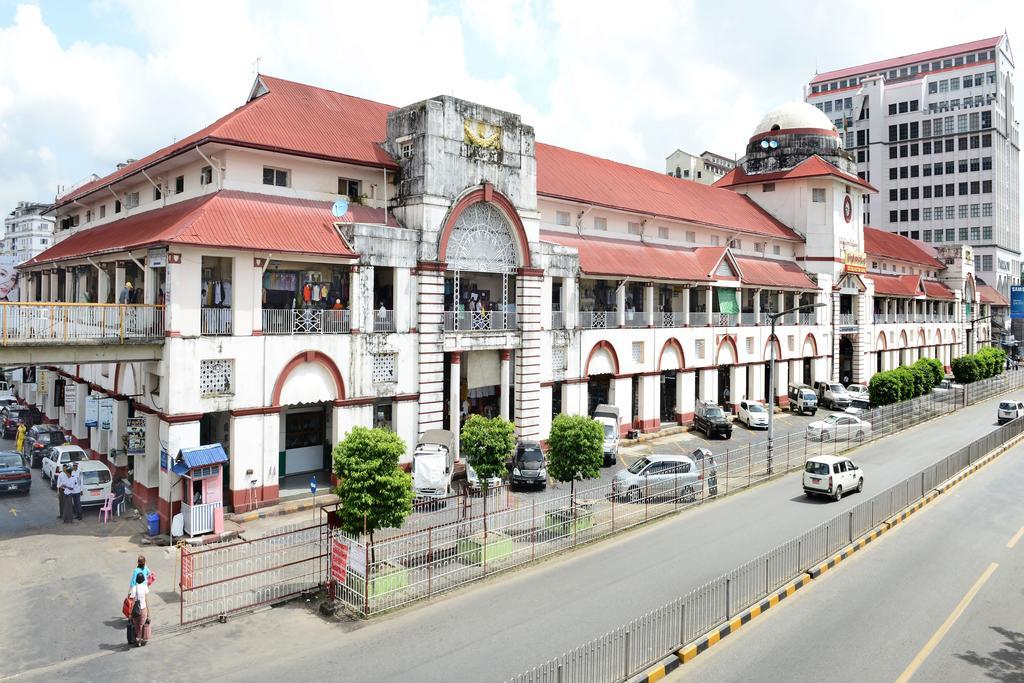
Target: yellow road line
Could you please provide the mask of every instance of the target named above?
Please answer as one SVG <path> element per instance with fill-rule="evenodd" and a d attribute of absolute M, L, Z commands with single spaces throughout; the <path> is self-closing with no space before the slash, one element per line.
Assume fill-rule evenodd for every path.
<path fill-rule="evenodd" d="M 1024 534 L 1024 527 L 1022 527 L 1009 541 L 1006 546 L 1008 549 L 1012 549 Z"/>
<path fill-rule="evenodd" d="M 896 683 L 907 683 L 922 664 L 966 609 L 987 580 L 998 567 L 998 563 L 992 563 L 978 579 L 949 616 L 918 653 L 896 681 Z"/>

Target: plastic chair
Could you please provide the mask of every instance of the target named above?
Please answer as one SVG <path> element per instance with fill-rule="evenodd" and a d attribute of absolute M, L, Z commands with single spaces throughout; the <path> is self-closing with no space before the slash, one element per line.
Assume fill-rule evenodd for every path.
<path fill-rule="evenodd" d="M 103 517 L 104 523 L 108 523 L 112 510 L 113 501 L 115 497 L 113 493 L 107 495 L 103 505 L 99 510 L 99 517 Z"/>

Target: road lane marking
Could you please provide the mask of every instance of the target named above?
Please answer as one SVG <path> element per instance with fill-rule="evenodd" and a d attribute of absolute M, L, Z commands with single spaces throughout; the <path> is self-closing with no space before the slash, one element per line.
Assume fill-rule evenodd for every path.
<path fill-rule="evenodd" d="M 998 563 L 992 563 L 979 578 L 944 622 L 915 657 L 896 681 L 896 683 L 907 683 L 917 670 L 952 627 L 955 622 L 962 614 L 987 580 L 998 567 Z"/>
<path fill-rule="evenodd" d="M 1024 534 L 1024 527 L 1022 527 L 1010 540 L 1007 544 L 1005 548 L 1012 549 Z"/>

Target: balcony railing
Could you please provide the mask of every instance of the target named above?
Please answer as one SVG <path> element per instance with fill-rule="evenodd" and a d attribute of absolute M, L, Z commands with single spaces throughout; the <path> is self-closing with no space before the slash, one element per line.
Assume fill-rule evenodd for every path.
<path fill-rule="evenodd" d="M 22 342 L 43 342 L 47 341 L 67 343 L 89 340 L 108 340 L 119 343 L 128 340 L 163 338 L 165 330 L 164 309 L 163 305 L 81 304 L 47 303 L 13 303 L 1 302 L 0 307 L 0 325 L 3 345 Z"/>
<path fill-rule="evenodd" d="M 858 324 L 858 322 L 856 314 L 850 313 L 840 313 L 838 316 L 838 323 L 845 326 L 856 325 Z"/>
<path fill-rule="evenodd" d="M 579 328 L 598 329 L 614 328 L 618 326 L 616 311 L 579 311 Z"/>
<path fill-rule="evenodd" d="M 624 323 L 626 327 L 634 328 L 647 327 L 647 314 L 643 311 L 625 311 L 625 321 Z"/>
<path fill-rule="evenodd" d="M 232 309 L 228 308 L 223 308 L 203 307 L 201 310 L 201 334 L 206 335 L 232 335 Z"/>
<path fill-rule="evenodd" d="M 395 322 L 394 311 L 385 309 L 376 309 L 373 313 L 373 331 L 379 333 L 396 332 Z"/>
<path fill-rule="evenodd" d="M 517 329 L 517 317 L 516 312 L 512 311 L 505 312 L 493 311 L 445 311 L 444 328 L 446 332 L 473 332 L 504 331 Z"/>
<path fill-rule="evenodd" d="M 717 312 L 712 312 L 711 317 L 712 325 L 718 327 L 731 327 L 737 325 L 739 316 L 738 314 L 733 314 Z"/>
<path fill-rule="evenodd" d="M 263 325 L 262 330 L 264 335 L 328 334 L 350 333 L 350 314 L 347 310 L 301 309 L 263 309 Z"/>
<path fill-rule="evenodd" d="M 817 322 L 816 317 L 816 313 L 812 312 L 802 312 L 799 314 L 800 318 L 800 325 L 815 325 Z"/>
<path fill-rule="evenodd" d="M 565 329 L 565 321 L 564 316 L 562 311 L 557 310 L 553 310 L 551 316 L 551 329 Z"/>
<path fill-rule="evenodd" d="M 759 317 L 758 313 L 754 312 L 744 312 L 740 314 L 740 323 L 743 325 L 757 325 L 759 321 Z"/>
<path fill-rule="evenodd" d="M 681 312 L 661 312 L 655 316 L 655 324 L 660 327 L 665 328 L 676 328 L 686 326 L 686 314 Z"/>
<path fill-rule="evenodd" d="M 702 311 L 691 311 L 689 315 L 690 321 L 690 326 L 707 326 L 709 323 L 709 313 Z"/>
<path fill-rule="evenodd" d="M 873 317 L 874 324 L 888 324 L 890 316 L 882 313 L 875 313 Z"/>
<path fill-rule="evenodd" d="M 188 535 L 195 535 L 213 532 L 214 528 L 215 511 L 223 506 L 221 502 L 217 502 L 205 504 L 189 505 L 182 502 L 181 509 L 184 525 L 184 532 Z"/>

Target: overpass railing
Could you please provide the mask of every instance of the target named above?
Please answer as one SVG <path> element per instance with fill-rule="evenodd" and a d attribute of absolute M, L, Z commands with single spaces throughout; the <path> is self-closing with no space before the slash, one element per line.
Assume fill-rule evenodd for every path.
<path fill-rule="evenodd" d="M 39 343 L 67 343 L 103 341 L 121 343 L 128 341 L 163 338 L 165 330 L 164 305 L 122 304 L 47 303 L 0 302 L 0 345 Z"/>

